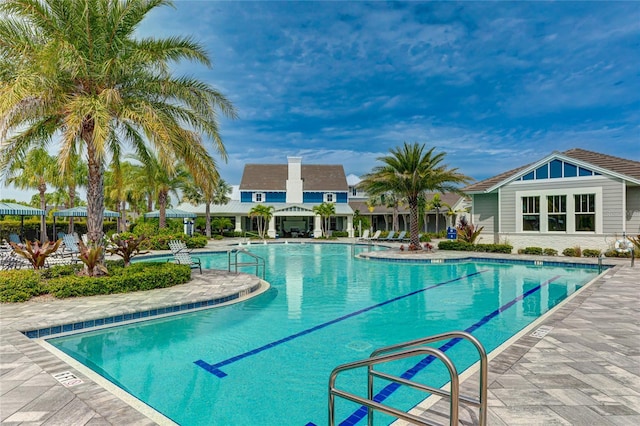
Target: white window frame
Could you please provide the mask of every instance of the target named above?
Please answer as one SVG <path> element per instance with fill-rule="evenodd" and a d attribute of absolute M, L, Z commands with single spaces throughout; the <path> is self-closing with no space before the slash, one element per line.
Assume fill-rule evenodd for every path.
<path fill-rule="evenodd" d="M 266 199 L 266 194 L 263 192 L 254 192 L 252 195 L 252 201 L 258 203 L 264 203 Z"/>
<path fill-rule="evenodd" d="M 541 218 L 542 218 L 541 212 L 542 208 L 541 203 L 541 197 L 537 195 L 531 195 L 529 196 L 524 196 L 520 197 L 520 205 L 524 207 L 524 198 L 530 198 L 533 202 L 537 197 L 538 211 L 526 211 L 528 212 L 521 211 L 520 219 L 521 221 L 520 228 L 519 228 L 521 232 L 541 232 L 542 228 Z M 524 220 L 524 215 L 529 216 L 538 216 L 538 230 L 523 230 Z M 528 205 L 531 203 L 527 203 Z"/>
<path fill-rule="evenodd" d="M 324 193 L 323 196 L 323 202 L 330 203 L 336 203 L 337 198 L 336 193 Z"/>
<path fill-rule="evenodd" d="M 569 234 L 574 235 L 603 234 L 603 187 L 576 187 L 574 188 L 562 188 L 543 190 L 536 190 L 516 191 L 515 194 L 517 207 L 522 205 L 522 197 L 538 196 L 542 197 L 540 205 L 540 231 L 522 231 L 522 217 L 523 213 L 518 209 L 516 213 L 516 233 L 528 233 L 533 232 L 543 234 Z M 595 231 L 575 231 L 576 226 L 575 219 L 576 212 L 574 196 L 583 194 L 595 194 Z M 546 197 L 552 195 L 567 195 L 567 201 L 566 214 L 567 222 L 566 231 L 548 231 L 548 218 L 547 203 L 542 201 L 543 198 L 546 202 Z"/>

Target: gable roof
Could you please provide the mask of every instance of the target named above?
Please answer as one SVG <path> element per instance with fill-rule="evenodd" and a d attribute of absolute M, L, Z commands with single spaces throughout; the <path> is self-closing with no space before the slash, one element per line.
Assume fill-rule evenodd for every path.
<path fill-rule="evenodd" d="M 527 171 L 531 168 L 557 157 L 569 160 L 575 160 L 581 163 L 586 163 L 608 171 L 613 174 L 620 175 L 630 181 L 640 184 L 640 162 L 586 150 L 578 148 L 574 148 L 561 153 L 555 152 L 539 161 L 534 163 L 530 163 L 520 167 L 507 171 L 493 177 L 475 183 L 464 188 L 465 192 L 470 193 L 489 192 L 507 183 Z"/>
<path fill-rule="evenodd" d="M 288 177 L 288 164 L 247 164 L 244 169 L 242 179 L 240 185 L 240 190 L 249 191 L 257 190 L 260 191 L 286 191 L 286 181 Z M 303 191 L 348 191 L 348 187 L 345 173 L 342 165 L 303 165 L 301 167 L 301 176 L 304 182 Z"/>
<path fill-rule="evenodd" d="M 354 211 L 359 210 L 361 215 L 370 215 L 389 214 L 393 213 L 393 208 L 382 205 L 376 205 L 373 212 L 369 212 L 367 202 L 359 200 L 350 200 L 349 204 Z M 456 208 L 459 203 L 466 198 L 458 194 L 446 192 L 448 193 L 439 193 L 442 202 L 449 205 L 453 208 Z M 401 214 L 405 214 L 409 213 L 409 206 L 402 204 L 397 211 Z M 426 199 L 432 199 L 436 193 L 426 193 Z M 450 209 L 444 206 L 440 210 L 441 214 L 448 211 Z"/>

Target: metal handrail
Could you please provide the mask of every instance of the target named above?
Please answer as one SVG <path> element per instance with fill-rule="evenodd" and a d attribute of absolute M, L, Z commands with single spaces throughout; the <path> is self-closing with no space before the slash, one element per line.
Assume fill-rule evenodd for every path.
<path fill-rule="evenodd" d="M 488 365 L 486 351 L 480 341 L 468 332 L 462 331 L 454 331 L 440 334 L 407 342 L 380 348 L 372 352 L 370 357 L 378 357 L 384 353 L 388 353 L 407 349 L 405 348 L 413 347 L 444 340 L 456 339 L 457 338 L 467 340 L 473 344 L 478 352 L 480 364 L 479 379 L 479 395 L 478 399 L 462 395 L 455 397 L 467 404 L 479 408 L 479 426 L 485 426 L 487 423 L 487 387 Z M 386 374 L 373 371 L 373 364 L 370 364 L 368 374 L 368 398 L 373 399 L 373 376 L 385 378 Z M 427 387 L 431 393 L 441 396 L 447 397 L 451 395 L 451 408 L 453 405 L 453 382 L 451 393 L 439 389 Z M 372 420 L 373 414 L 369 408 L 369 425 L 372 425 Z M 452 420 L 450 424 L 455 424 Z"/>
<path fill-rule="evenodd" d="M 449 358 L 440 349 L 428 347 L 420 347 L 383 355 L 349 363 L 336 367 L 331 373 L 329 383 L 329 426 L 335 426 L 335 397 L 338 396 L 357 403 L 367 407 L 370 421 L 373 409 L 400 419 L 420 425 L 434 426 L 438 424 L 378 402 L 374 401 L 371 395 L 367 398 L 363 398 L 357 395 L 340 390 L 335 387 L 335 382 L 339 373 L 345 371 L 366 366 L 370 369 L 374 365 L 411 357 L 427 355 L 431 355 L 442 361 L 449 371 L 451 386 L 451 397 L 450 414 L 451 424 L 458 424 L 459 378 L 455 366 Z M 400 377 L 387 374 L 377 373 L 378 376 L 394 382 L 410 386 L 420 390 L 429 391 L 430 387 L 406 380 Z"/>
<path fill-rule="evenodd" d="M 264 258 L 252 253 L 245 249 L 233 249 L 228 252 L 228 271 L 232 273 L 232 266 L 236 267 L 233 272 L 238 273 L 238 266 L 255 266 L 256 270 L 255 276 L 259 276 L 259 268 L 262 267 L 262 278 L 264 281 L 265 277 L 266 264 Z M 245 254 L 255 259 L 255 261 L 251 262 L 239 262 L 237 257 L 241 254 Z M 232 253 L 235 253 L 235 257 L 232 263 Z"/>

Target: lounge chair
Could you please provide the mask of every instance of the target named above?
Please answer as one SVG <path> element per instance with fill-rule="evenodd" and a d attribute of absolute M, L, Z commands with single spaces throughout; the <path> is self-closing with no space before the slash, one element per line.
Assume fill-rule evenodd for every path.
<path fill-rule="evenodd" d="M 63 248 L 57 252 L 62 257 L 69 256 L 74 257 L 80 254 L 80 250 L 76 240 L 73 234 L 64 234 L 63 239 L 62 237 L 63 243 Z"/>
<path fill-rule="evenodd" d="M 390 231 L 387 237 L 380 239 L 380 241 L 392 242 L 394 240 L 395 232 L 396 231 Z"/>
<path fill-rule="evenodd" d="M 179 240 L 172 240 L 168 242 L 168 244 L 169 248 L 174 255 L 177 253 L 181 252 L 185 252 L 189 253 L 193 250 L 188 248 L 184 242 Z"/>
<path fill-rule="evenodd" d="M 379 241 L 380 238 L 381 230 L 377 230 L 369 239 L 369 240 L 374 241 Z"/>
<path fill-rule="evenodd" d="M 189 252 L 184 251 L 180 251 L 173 254 L 175 263 L 183 265 L 189 265 L 193 269 L 199 269 L 201 275 L 202 271 L 201 263 L 200 259 L 196 257 L 192 257 Z"/>
<path fill-rule="evenodd" d="M 398 235 L 397 237 L 393 238 L 390 239 L 390 241 L 398 242 L 402 242 L 406 240 L 405 235 L 406 237 L 407 231 L 401 231 Z"/>
<path fill-rule="evenodd" d="M 369 235 L 370 233 L 368 229 L 363 232 L 363 234 L 357 239 L 360 241 L 365 240 L 369 240 Z"/>

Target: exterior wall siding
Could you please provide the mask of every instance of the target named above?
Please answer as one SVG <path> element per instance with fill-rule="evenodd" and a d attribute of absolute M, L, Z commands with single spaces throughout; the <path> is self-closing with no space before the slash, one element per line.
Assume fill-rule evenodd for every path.
<path fill-rule="evenodd" d="M 306 203 L 322 203 L 323 201 L 323 193 L 321 192 L 304 192 L 303 195 L 303 202 Z"/>
<path fill-rule="evenodd" d="M 477 226 L 485 226 L 480 236 L 482 240 L 477 242 L 486 243 L 493 243 L 497 242 L 498 220 L 498 197 L 497 193 L 493 193 L 489 194 L 473 194 L 473 223 Z"/>
<path fill-rule="evenodd" d="M 607 236 L 599 235 L 587 235 L 571 234 L 563 235 L 560 239 L 556 235 L 524 233 L 501 233 L 499 236 L 501 242 L 507 242 L 513 246 L 513 252 L 517 253 L 518 249 L 523 249 L 527 247 L 531 247 L 552 248 L 558 251 L 558 255 L 561 255 L 563 250 L 570 247 L 580 247 L 582 250 L 587 249 L 596 249 L 604 252 L 614 247 L 616 239 L 614 235 Z"/>
<path fill-rule="evenodd" d="M 520 231 L 517 224 L 518 216 L 521 212 L 518 193 L 528 191 L 539 191 L 541 195 L 541 206 L 544 200 L 544 195 L 549 192 L 555 193 L 559 195 L 566 191 L 572 193 L 580 193 L 579 189 L 584 188 L 586 194 L 590 188 L 601 188 L 601 200 L 596 200 L 596 204 L 601 206 L 602 233 L 613 233 L 618 232 L 622 229 L 623 195 L 621 181 L 603 176 L 595 176 L 572 179 L 559 180 L 516 182 L 505 185 L 501 190 L 501 217 L 502 225 L 501 232 L 506 233 L 516 233 Z M 567 203 L 574 203 L 568 196 Z"/>
<path fill-rule="evenodd" d="M 253 193 L 249 191 L 242 191 L 241 194 L 241 202 L 252 202 L 252 195 Z"/>
<path fill-rule="evenodd" d="M 626 232 L 633 235 L 640 234 L 640 187 L 627 187 L 626 192 L 626 203 L 627 203 L 625 216 L 626 222 Z"/>
<path fill-rule="evenodd" d="M 266 202 L 273 203 L 282 203 L 286 202 L 286 192 L 266 192 L 265 194 Z"/>

